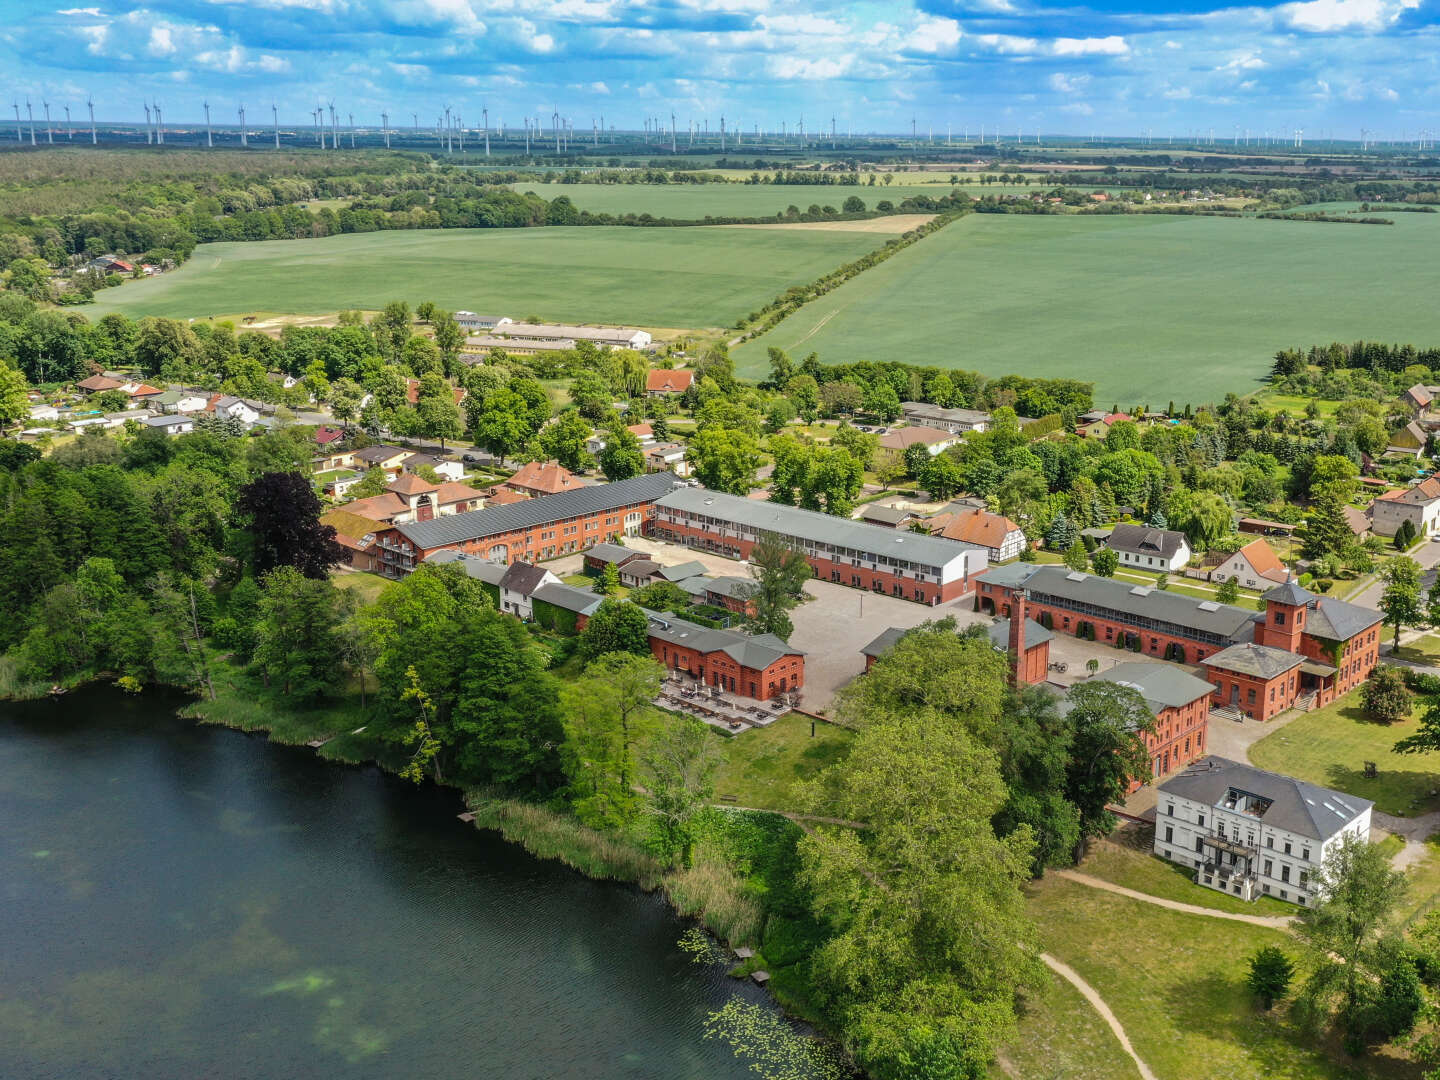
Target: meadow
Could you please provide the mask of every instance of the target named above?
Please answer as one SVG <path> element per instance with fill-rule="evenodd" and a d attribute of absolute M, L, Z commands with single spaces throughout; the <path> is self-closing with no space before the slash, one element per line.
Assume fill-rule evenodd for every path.
<path fill-rule="evenodd" d="M 647 214 L 659 218 L 702 220 L 706 217 L 764 217 L 782 213 L 792 204 L 803 212 L 812 205 L 840 207 L 849 196 L 857 196 L 872 210 L 884 199 L 898 206 L 904 199 L 922 195 L 933 199 L 947 196 L 953 188 L 947 183 L 910 183 L 898 179 L 888 187 L 878 181 L 875 186 L 809 185 L 783 185 L 730 183 L 655 185 L 542 184 L 529 181 L 510 185 L 519 192 L 532 192 L 549 201 L 563 194 L 579 209 L 608 214 Z M 982 185 L 972 182 L 958 186 L 972 197 L 1044 190 L 1040 186 Z"/>
<path fill-rule="evenodd" d="M 202 245 L 179 270 L 103 292 L 85 313 L 94 320 L 110 312 L 183 318 L 242 312 L 317 314 L 352 308 L 377 309 L 392 299 L 431 300 L 445 309 L 463 309 L 558 321 L 621 323 L 657 328 L 692 328 L 728 325 L 791 286 L 808 282 L 884 243 L 884 236 L 848 231 L 766 229 L 585 227 L 494 230 L 391 231 L 310 239 Z"/>
<path fill-rule="evenodd" d="M 1334 340 L 1435 341 L 1433 298 L 1440 293 L 1440 215 L 1396 214 L 1392 227 L 1174 216 L 967 216 L 805 307 L 770 332 L 733 350 L 738 373 L 752 378 L 768 370 L 766 347 L 779 346 L 801 357 L 815 350 L 828 363 L 894 359 L 1005 374 L 1071 377 L 1095 381 L 1097 405 L 1200 403 L 1259 389 L 1276 349 Z"/>

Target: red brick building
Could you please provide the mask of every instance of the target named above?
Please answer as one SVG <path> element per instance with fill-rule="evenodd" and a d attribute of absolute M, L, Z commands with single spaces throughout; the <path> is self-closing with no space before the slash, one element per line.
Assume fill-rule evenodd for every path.
<path fill-rule="evenodd" d="M 1212 704 L 1264 720 L 1296 705 L 1320 707 L 1363 682 L 1378 661 L 1381 615 L 1371 609 L 1314 594 L 1289 581 L 1262 595 L 1267 609 L 1260 613 L 1163 590 L 1072 571 L 1063 567 L 1015 564 L 990 570 L 976 584 L 979 608 L 1008 616 L 1018 590 L 1025 590 L 1029 610 L 1037 621 L 1056 631 L 1178 663 L 1203 665 L 1213 686 Z"/>
<path fill-rule="evenodd" d="M 1023 623 L 1023 632 L 1017 637 L 1014 620 L 1006 618 L 998 620 L 986 629 L 993 647 L 1009 654 L 1013 678 L 1031 686 L 1045 682 L 1048 675 L 1050 643 L 1054 635 L 1034 620 L 1026 618 Z M 861 649 L 867 673 L 911 628 L 891 627 Z M 1016 657 L 1022 658 L 1017 665 Z"/>
<path fill-rule="evenodd" d="M 1159 779 L 1205 756 L 1211 696 L 1214 688 L 1210 683 L 1170 664 L 1130 661 L 1118 664 L 1095 675 L 1094 679 L 1131 687 L 1140 693 L 1157 722 L 1155 733 L 1145 733 L 1143 737 L 1151 758 L 1152 776 Z M 1132 782 L 1132 790 L 1140 786 L 1139 780 Z"/>
<path fill-rule="evenodd" d="M 375 542 L 379 572 L 396 578 L 413 570 L 425 557 L 436 550 L 453 549 L 505 564 L 517 560 L 532 562 L 588 548 L 599 542 L 641 533 L 653 514 L 657 499 L 674 488 L 677 479 L 668 473 L 644 474 L 616 483 L 584 487 L 558 494 L 423 521 L 400 524 L 376 533 Z"/>
<path fill-rule="evenodd" d="M 768 501 L 755 500 L 699 488 L 679 487 L 658 500 L 650 531 L 658 537 L 736 558 L 748 558 L 756 543 L 767 533 L 777 535 L 802 549 L 817 579 L 869 590 L 932 605 L 956 599 L 970 591 L 972 579 L 989 565 L 984 550 L 939 538 L 869 524 Z"/>

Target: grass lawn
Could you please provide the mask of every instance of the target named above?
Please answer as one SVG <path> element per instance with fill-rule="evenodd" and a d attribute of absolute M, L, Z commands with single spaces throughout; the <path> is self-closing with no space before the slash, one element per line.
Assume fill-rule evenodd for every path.
<path fill-rule="evenodd" d="M 332 581 L 338 587 L 356 592 L 363 603 L 368 604 L 373 603 L 386 586 L 392 584 L 390 580 L 374 573 L 359 571 L 332 574 Z"/>
<path fill-rule="evenodd" d="M 1166 588 L 1170 591 L 1206 600 L 1217 600 L 1217 589 L 1205 583 L 1186 578 L 1179 574 L 1170 575 Z M 1156 580 L 1156 575 L 1130 570 L 1118 570 L 1114 576 L 1118 580 L 1153 586 Z M 1256 610 L 1260 609 L 1258 594 L 1253 591 L 1242 589 L 1235 606 Z"/>
<path fill-rule="evenodd" d="M 1407 214 L 1393 226 L 1341 230 L 1324 224 L 1171 216 L 1041 216 L 976 214 L 963 218 L 801 309 L 772 331 L 731 351 L 739 375 L 752 378 L 768 370 L 767 347 L 781 347 L 800 357 L 814 350 L 827 363 L 878 361 L 906 355 L 998 376 L 1009 373 L 1094 380 L 1096 401 L 1157 406 L 1218 401 L 1227 390 L 1243 394 L 1260 391 L 1276 349 L 1290 343 L 1359 339 L 1422 340 L 1433 334 L 1428 298 L 1440 291 L 1440 265 L 1432 256 L 1440 236 L 1440 215 Z"/>
<path fill-rule="evenodd" d="M 1273 1014 L 1261 1013 L 1244 985 L 1246 958 L 1263 945 L 1280 945 L 1298 962 L 1301 952 L 1287 933 L 1266 928 L 1167 910 L 1052 877 L 1032 887 L 1029 907 L 1046 950 L 1077 970 L 1100 994 L 1124 1026 L 1139 1056 L 1164 1080 L 1253 1080 L 1415 1076 L 1413 1067 L 1382 1052 L 1349 1062 L 1327 1041 L 1308 1038 L 1291 1026 L 1282 1007 Z M 1060 1041 L 1073 1044 L 1089 1038 L 1090 1017 L 1074 1035 L 1064 1034 Z M 1075 1021 L 1069 1012 L 1055 1015 L 1055 1023 L 1067 1026 Z"/>
<path fill-rule="evenodd" d="M 991 1079 L 996 1080 L 1009 1076 L 1036 1080 L 1138 1080 L 1138 1071 L 1100 1016 L 1068 982 L 1056 977 L 1041 991 L 1024 995 L 1018 1011 L 1018 1033 L 1014 1042 L 1001 1050 L 999 1057 L 1010 1067 L 1008 1073 L 998 1063 L 991 1068 Z"/>
<path fill-rule="evenodd" d="M 1391 725 L 1372 723 L 1361 713 L 1359 692 L 1355 690 L 1338 701 L 1300 717 L 1254 744 L 1248 754 L 1255 765 L 1373 800 L 1380 811 L 1408 817 L 1440 807 L 1440 798 L 1429 794 L 1440 788 L 1440 758 L 1433 755 L 1398 755 L 1390 749 L 1397 740 L 1416 732 L 1417 717 Z M 1365 761 L 1376 761 L 1378 775 L 1371 780 L 1362 775 Z"/>
<path fill-rule="evenodd" d="M 138 316 L 203 317 L 222 309 L 322 313 L 348 308 L 380 308 L 391 299 L 430 300 L 445 308 L 490 311 L 562 321 L 590 321 L 660 327 L 727 326 L 791 286 L 806 283 L 885 243 L 885 236 L 841 232 L 726 229 L 575 228 L 393 231 L 312 239 L 202 245 L 187 263 L 175 271 L 105 291 L 87 315 L 94 320 L 114 310 Z"/>
<path fill-rule="evenodd" d="M 732 737 L 715 734 L 723 740 L 724 758 L 716 777 L 715 789 L 717 797 L 734 795 L 738 805 L 762 809 L 793 810 L 792 790 L 796 782 L 811 777 L 821 769 L 838 760 L 847 752 L 853 738 L 852 732 L 831 724 L 816 722 L 814 739 L 810 735 L 810 719 L 795 713 L 787 713 L 769 727 L 749 730 Z"/>
<path fill-rule="evenodd" d="M 1145 851 L 1116 840 L 1103 840 L 1094 844 L 1078 871 L 1148 895 L 1233 913 L 1288 916 L 1296 914 L 1297 908 L 1276 898 L 1262 896 L 1252 903 L 1194 883 L 1191 870 L 1151 854 L 1148 845 L 1154 834 L 1152 829 L 1139 830 L 1132 827 L 1123 835 L 1134 836 L 1138 843 L 1143 836 Z"/>
<path fill-rule="evenodd" d="M 1423 636 L 1411 642 L 1402 645 L 1394 654 L 1398 658 L 1433 665 L 1440 665 L 1440 635 L 1431 634 Z"/>
<path fill-rule="evenodd" d="M 1407 872 L 1410 880 L 1410 889 L 1398 912 L 1401 921 L 1407 924 L 1416 922 L 1440 905 L 1440 834 L 1434 834 L 1425 841 L 1426 855 L 1420 862 L 1410 867 Z"/>

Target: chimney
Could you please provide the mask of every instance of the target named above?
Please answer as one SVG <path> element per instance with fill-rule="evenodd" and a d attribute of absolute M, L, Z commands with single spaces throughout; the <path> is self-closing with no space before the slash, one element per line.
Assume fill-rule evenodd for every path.
<path fill-rule="evenodd" d="M 1008 638 L 1008 651 L 1011 657 L 1011 684 L 1015 686 L 1029 681 L 1022 675 L 1025 649 L 1026 595 L 1024 589 L 1018 589 L 1013 593 Z"/>

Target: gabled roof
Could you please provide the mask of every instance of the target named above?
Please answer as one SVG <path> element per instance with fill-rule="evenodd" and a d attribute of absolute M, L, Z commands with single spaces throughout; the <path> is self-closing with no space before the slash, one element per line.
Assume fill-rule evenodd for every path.
<path fill-rule="evenodd" d="M 1433 401 L 1433 396 L 1424 384 L 1416 384 L 1406 390 L 1404 394 L 1412 403 L 1422 408 L 1428 406 Z"/>
<path fill-rule="evenodd" d="M 755 582 L 752 578 L 728 575 L 713 577 L 697 577 L 686 579 L 685 585 L 692 581 L 701 583 L 703 591 L 738 600 L 749 600 L 755 589 Z"/>
<path fill-rule="evenodd" d="M 690 561 L 674 566 L 662 566 L 657 573 L 664 581 L 675 582 L 706 574 L 706 567 L 700 561 Z"/>
<path fill-rule="evenodd" d="M 1025 620 L 1023 644 L 1026 650 L 1051 641 L 1054 637 L 1054 633 L 1028 616 Z M 992 644 L 997 648 L 1004 650 L 1008 649 L 1011 620 L 1007 618 L 1002 618 L 993 623 L 987 630 L 987 635 Z"/>
<path fill-rule="evenodd" d="M 627 506 L 652 502 L 673 489 L 678 480 L 672 473 L 646 473 L 617 483 L 582 487 L 540 499 L 531 499 L 433 519 L 429 521 L 408 523 L 396 527 L 417 548 L 427 549 L 476 539 Z"/>
<path fill-rule="evenodd" d="M 346 546 L 359 550 L 365 550 L 373 541 L 377 525 L 374 520 L 351 513 L 343 509 L 332 509 L 320 516 L 319 521 L 336 529 L 337 539 Z"/>
<path fill-rule="evenodd" d="M 904 635 L 912 628 L 900 627 L 890 627 L 860 649 L 862 655 L 879 658 L 887 654 Z"/>
<path fill-rule="evenodd" d="M 895 507 L 870 504 L 863 508 L 859 516 L 862 521 L 873 522 L 893 527 L 915 516 L 912 511 Z"/>
<path fill-rule="evenodd" d="M 663 569 L 662 564 L 650 557 L 646 557 L 624 564 L 623 571 L 627 577 L 642 579 L 651 577 Z"/>
<path fill-rule="evenodd" d="M 522 466 L 507 482 L 510 486 L 549 495 L 576 489 L 581 486 L 570 471 L 554 460 L 542 462 L 529 462 Z"/>
<path fill-rule="evenodd" d="M 933 445 L 938 443 L 955 441 L 957 436 L 943 429 L 925 426 L 908 426 L 894 429 L 878 437 L 877 445 L 881 448 L 892 450 L 903 450 L 913 445 Z"/>
<path fill-rule="evenodd" d="M 438 491 L 438 485 L 425 480 L 413 473 L 404 473 L 387 486 L 387 490 L 403 496 L 433 492 Z"/>
<path fill-rule="evenodd" d="M 1179 531 L 1154 528 L 1149 526 L 1123 523 L 1114 526 L 1106 542 L 1111 549 L 1138 555 L 1157 555 L 1170 560 L 1184 547 L 1188 547 L 1185 534 Z"/>
<path fill-rule="evenodd" d="M 459 564 L 468 576 L 492 585 L 499 586 L 508 572 L 508 566 L 451 549 L 432 552 L 424 561 L 436 565 Z"/>
<path fill-rule="evenodd" d="M 1194 763 L 1157 786 L 1160 792 L 1219 808 L 1227 806 L 1232 792 L 1259 797 L 1270 803 L 1258 818 L 1266 825 L 1318 840 L 1328 840 L 1374 805 L 1371 801 L 1213 755 Z"/>
<path fill-rule="evenodd" d="M 647 372 L 646 391 L 651 392 L 682 393 L 690 387 L 694 377 L 694 371 L 686 369 L 678 370 L 652 369 Z"/>
<path fill-rule="evenodd" d="M 314 436 L 314 440 L 317 445 L 324 446 L 328 445 L 344 437 L 344 430 L 325 425 L 323 425 L 317 428 Z"/>
<path fill-rule="evenodd" d="M 374 465 L 378 465 L 396 458 L 402 458 L 410 452 L 400 447 L 379 444 L 365 447 L 357 451 L 355 455 L 357 460 L 363 462 Z"/>
<path fill-rule="evenodd" d="M 952 515 L 939 534 L 947 539 L 998 550 L 1011 533 L 1020 531 L 1018 525 L 1008 518 L 977 508 L 961 508 Z"/>
<path fill-rule="evenodd" d="M 1426 505 L 1440 498 L 1440 477 L 1432 476 L 1407 488 L 1388 491 L 1379 496 L 1380 500 L 1401 502 L 1410 505 Z"/>
<path fill-rule="evenodd" d="M 544 602 L 579 615 L 590 615 L 597 609 L 605 598 L 596 594 L 563 583 L 551 582 L 542 585 L 531 594 L 532 601 Z"/>
<path fill-rule="evenodd" d="M 1280 582 L 1287 580 L 1287 570 L 1272 548 L 1262 539 L 1257 539 L 1243 546 L 1235 554 L 1243 557 L 1259 575 Z"/>
<path fill-rule="evenodd" d="M 543 583 L 547 576 L 552 576 L 546 568 L 520 561 L 511 564 L 500 581 L 501 588 L 528 597 Z"/>
<path fill-rule="evenodd" d="M 1287 673 L 1305 661 L 1304 656 L 1281 649 L 1248 642 L 1231 646 L 1203 659 L 1201 663 L 1207 666 L 1267 680 L 1273 679 Z"/>
<path fill-rule="evenodd" d="M 603 542 L 594 545 L 584 552 L 585 558 L 594 560 L 601 563 L 619 565 L 642 556 L 642 552 L 613 543 Z"/>
<path fill-rule="evenodd" d="M 1132 687 L 1140 692 L 1153 712 L 1166 708 L 1182 708 L 1211 695 L 1214 691 L 1213 684 L 1190 673 L 1175 665 L 1137 661 L 1126 661 L 1098 673 L 1093 678 Z"/>

